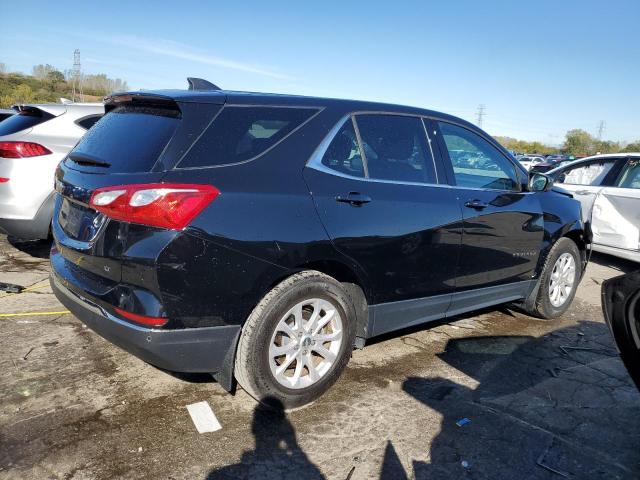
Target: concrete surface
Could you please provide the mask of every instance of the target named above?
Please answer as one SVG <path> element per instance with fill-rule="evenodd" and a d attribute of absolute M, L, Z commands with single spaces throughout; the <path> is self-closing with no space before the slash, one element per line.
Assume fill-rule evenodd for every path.
<path fill-rule="evenodd" d="M 485 479 L 640 478 L 640 397 L 619 360 L 600 310 L 599 286 L 603 279 L 640 266 L 595 254 L 569 313 L 557 321 L 545 322 L 502 308 L 379 339 L 354 355 L 342 379 L 323 397 L 311 406 L 281 416 L 261 410 L 242 390 L 231 396 L 207 376 L 173 376 L 151 367 L 104 341 L 71 315 L 56 313 L 64 310 L 47 288 L 47 245 L 13 245 L 0 236 L 0 280 L 32 287 L 29 291 L 14 295 L 0 293 L 0 314 L 27 314 L 0 317 L 0 479 L 168 478 L 173 479 L 290 478 L 370 479 L 375 478 L 462 478 Z M 223 427 L 215 433 L 198 434 L 185 405 L 207 400 Z M 471 422 L 459 428 L 455 422 L 466 417 Z"/>

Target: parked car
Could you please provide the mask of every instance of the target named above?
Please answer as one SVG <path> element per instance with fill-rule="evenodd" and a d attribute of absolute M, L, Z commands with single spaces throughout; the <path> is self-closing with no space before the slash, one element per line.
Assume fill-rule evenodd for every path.
<path fill-rule="evenodd" d="M 640 262 L 640 153 L 623 153 L 599 155 L 572 162 L 568 165 L 553 170 L 548 173 L 560 187 L 570 192 L 581 203 L 584 221 L 590 222 L 593 233 L 593 250 Z"/>
<path fill-rule="evenodd" d="M 527 170 L 530 170 L 533 166 L 544 162 L 545 160 L 542 156 L 528 155 L 527 156 L 523 156 L 517 159 Z"/>
<path fill-rule="evenodd" d="M 491 137 L 468 122 L 446 114 L 416 108 L 358 101 L 225 91 L 171 91 L 118 93 L 106 99 L 106 113 L 61 163 L 56 174 L 57 201 L 54 215 L 51 283 L 56 296 L 74 315 L 107 339 L 156 366 L 173 371 L 211 373 L 228 390 L 235 380 L 258 401 L 272 396 L 289 409 L 314 400 L 335 381 L 348 362 L 353 346 L 362 347 L 367 339 L 399 329 L 493 305 L 515 302 L 533 315 L 553 319 L 569 308 L 586 263 L 586 240 L 578 203 L 564 192 L 552 190 L 548 177 L 536 175 L 529 181 L 527 172 Z M 460 167 L 450 153 L 462 149 L 471 157 L 491 159 L 474 166 L 460 155 Z"/>
<path fill-rule="evenodd" d="M 21 105 L 15 107 L 15 114 L 0 123 L 0 232 L 25 240 L 46 239 L 49 235 L 54 203 L 54 174 L 58 164 L 85 133 L 104 113 L 104 106 L 100 104 L 63 104 Z"/>
<path fill-rule="evenodd" d="M 602 286 L 602 306 L 605 319 L 610 328 L 622 359 L 629 373 L 636 385 L 640 390 L 640 270 L 603 281 Z"/>
<path fill-rule="evenodd" d="M 1 122 L 6 119 L 13 115 L 15 112 L 14 110 L 8 109 L 0 109 L 0 122 Z"/>
<path fill-rule="evenodd" d="M 530 171 L 533 172 L 544 173 L 558 167 L 562 163 L 568 160 L 562 156 L 548 156 L 543 161 L 531 166 Z M 559 159 L 558 157 L 563 157 Z"/>

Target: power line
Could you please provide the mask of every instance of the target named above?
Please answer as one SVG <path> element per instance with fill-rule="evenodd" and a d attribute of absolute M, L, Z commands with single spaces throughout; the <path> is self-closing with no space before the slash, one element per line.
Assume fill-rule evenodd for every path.
<path fill-rule="evenodd" d="M 477 124 L 479 128 L 482 128 L 483 124 L 483 119 L 486 114 L 485 113 L 486 106 L 484 104 L 480 104 L 478 107 L 477 114 Z"/>

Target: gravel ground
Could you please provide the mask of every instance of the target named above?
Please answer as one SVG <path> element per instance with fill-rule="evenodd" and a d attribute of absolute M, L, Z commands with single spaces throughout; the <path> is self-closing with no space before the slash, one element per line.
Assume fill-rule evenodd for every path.
<path fill-rule="evenodd" d="M 622 365 L 602 317 L 599 291 L 602 280 L 640 267 L 602 255 L 594 255 L 570 310 L 564 317 L 552 322 L 537 320 L 502 307 L 378 339 L 355 353 L 344 375 L 330 391 L 313 405 L 282 415 L 262 411 L 241 389 L 231 396 L 206 375 L 171 375 L 148 365 L 107 342 L 89 330 L 58 303 L 48 287 L 47 244 L 13 244 L 0 235 L 0 281 L 30 287 L 21 294 L 0 293 L 0 409 L 0 479 L 170 478 L 175 479 L 295 478 L 366 479 L 377 478 L 470 478 L 477 479 L 640 478 L 640 397 Z M 185 405 L 207 400 L 223 426 L 218 432 L 198 434 Z M 471 421 L 461 427 L 456 424 L 463 417 Z"/>

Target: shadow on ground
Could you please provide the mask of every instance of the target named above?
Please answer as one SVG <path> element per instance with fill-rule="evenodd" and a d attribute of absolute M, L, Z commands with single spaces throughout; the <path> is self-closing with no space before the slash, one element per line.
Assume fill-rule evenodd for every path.
<path fill-rule="evenodd" d="M 252 425 L 252 433 L 255 439 L 255 450 L 244 452 L 238 464 L 227 466 L 209 473 L 206 480 L 222 480 L 244 478 L 277 479 L 319 479 L 324 478 L 317 467 L 310 461 L 305 453 L 298 444 L 294 428 L 282 410 L 282 405 L 277 399 L 266 399 L 275 409 L 268 409 L 259 405 L 254 411 Z"/>
<path fill-rule="evenodd" d="M 439 358 L 480 383 L 473 390 L 446 378 L 407 377 L 402 386 L 404 392 L 442 415 L 441 431 L 431 444 L 429 462 L 413 461 L 410 472 L 405 470 L 397 449 L 402 449 L 402 438 L 387 442 L 380 472 L 381 479 L 523 478 L 637 478 L 640 473 L 640 398 L 618 357 L 606 325 L 594 322 L 582 322 L 575 326 L 556 330 L 539 338 L 524 336 L 486 336 L 451 339 Z M 284 414 L 257 408 L 254 413 L 252 432 L 255 438 L 255 449 L 244 453 L 240 462 L 209 473 L 207 479 L 254 478 L 322 478 L 319 468 L 311 462 L 298 444 L 294 427 Z M 466 417 L 471 421 L 461 427 L 456 424 Z"/>
<path fill-rule="evenodd" d="M 52 241 L 50 240 L 24 241 L 11 237 L 7 237 L 8 242 L 16 249 L 32 257 L 43 259 L 48 259 L 49 257 Z"/>

